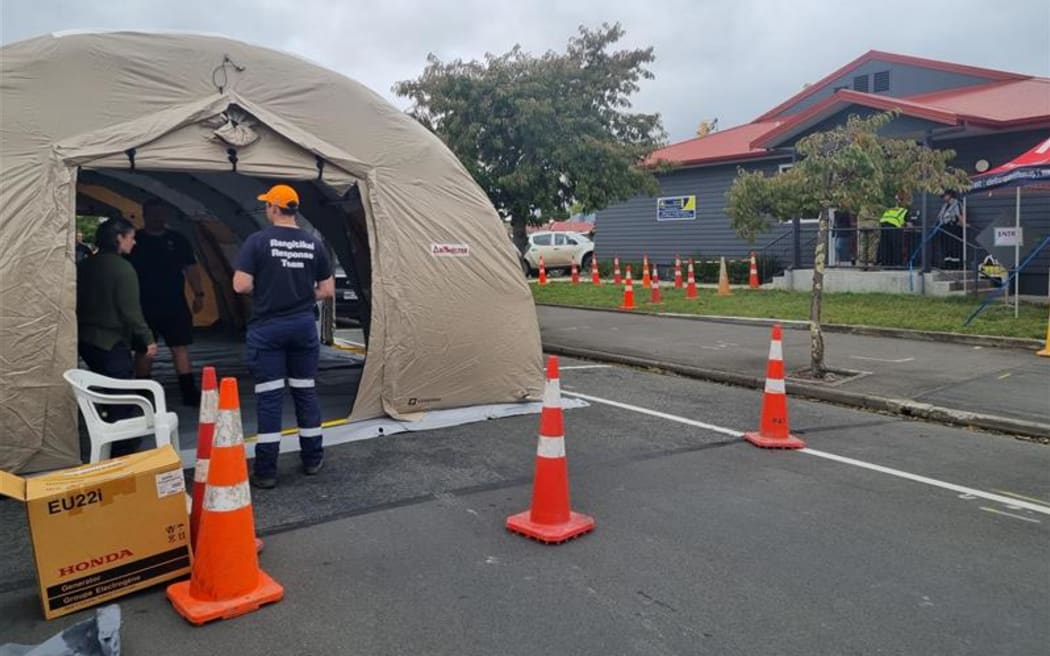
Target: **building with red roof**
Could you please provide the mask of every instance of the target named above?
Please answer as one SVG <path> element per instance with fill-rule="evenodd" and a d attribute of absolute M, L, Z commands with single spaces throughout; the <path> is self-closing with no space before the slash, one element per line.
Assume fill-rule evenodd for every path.
<path fill-rule="evenodd" d="M 786 266 L 805 267 L 812 261 L 812 238 L 805 237 L 809 224 L 805 219 L 780 225 L 752 246 L 737 238 L 725 213 L 725 195 L 740 168 L 773 174 L 792 165 L 794 144 L 806 135 L 843 124 L 850 115 L 867 116 L 892 109 L 899 114 L 883 131 L 886 136 L 922 140 L 937 148 L 955 150 L 954 165 L 972 174 L 1003 164 L 1050 135 L 1050 79 L 872 50 L 825 76 L 748 123 L 669 145 L 652 153 L 646 163 L 666 167 L 658 175 L 662 191 L 659 197 L 638 197 L 598 212 L 598 252 L 639 259 L 644 254 L 663 264 L 676 256 L 738 256 L 754 249 Z M 1013 220 L 1013 195 L 987 194 L 968 197 L 968 232 L 975 237 L 990 225 Z M 1050 231 L 1050 194 L 1027 194 L 1021 220 L 1034 241 Z M 932 230 L 941 199 L 919 196 L 911 209 L 917 235 L 921 227 Z M 1022 293 L 1046 293 L 1046 271 L 1050 253 L 1033 263 L 1035 273 L 1022 277 Z M 924 259 L 928 266 L 941 265 L 927 252 Z"/>

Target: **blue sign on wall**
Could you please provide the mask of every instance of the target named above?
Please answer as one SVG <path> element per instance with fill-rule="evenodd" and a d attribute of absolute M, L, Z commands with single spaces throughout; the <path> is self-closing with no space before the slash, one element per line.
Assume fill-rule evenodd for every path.
<path fill-rule="evenodd" d="M 663 221 L 694 220 L 696 217 L 696 195 L 687 195 L 689 196 L 661 197 L 657 199 L 657 221 Z"/>

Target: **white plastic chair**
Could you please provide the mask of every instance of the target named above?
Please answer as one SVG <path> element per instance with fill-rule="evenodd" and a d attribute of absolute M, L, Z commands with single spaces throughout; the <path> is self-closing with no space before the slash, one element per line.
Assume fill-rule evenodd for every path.
<path fill-rule="evenodd" d="M 179 453 L 178 428 L 178 418 L 176 414 L 167 410 L 163 388 L 156 381 L 140 379 L 115 379 L 86 370 L 70 369 L 63 374 L 64 379 L 72 386 L 80 409 L 85 419 L 91 443 L 89 463 L 94 463 L 109 458 L 112 442 L 154 434 L 157 447 L 170 443 Z M 142 409 L 143 415 L 112 422 L 104 421 L 97 410 L 98 405 L 133 405 Z M 141 393 L 145 390 L 153 395 L 153 403 Z M 127 391 L 121 394 L 100 391 L 100 389 Z"/>

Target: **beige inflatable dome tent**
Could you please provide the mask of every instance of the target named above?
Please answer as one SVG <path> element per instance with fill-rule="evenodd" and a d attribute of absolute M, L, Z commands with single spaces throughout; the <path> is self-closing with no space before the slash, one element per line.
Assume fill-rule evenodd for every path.
<path fill-rule="evenodd" d="M 241 235 L 260 226 L 261 216 L 235 203 L 217 210 L 216 203 L 249 193 L 221 180 L 290 181 L 303 195 L 303 216 L 333 246 L 340 260 L 356 268 L 371 294 L 369 348 L 351 420 L 387 416 L 412 419 L 432 410 L 539 398 L 542 381 L 541 349 L 535 309 L 513 248 L 491 203 L 451 152 L 431 133 L 369 89 L 347 78 L 296 57 L 219 37 L 144 33 L 95 33 L 44 36 L 0 48 L 0 389 L 0 470 L 35 471 L 78 463 L 77 409 L 61 373 L 77 365 L 75 302 L 74 225 L 79 182 L 94 175 L 93 184 L 123 176 L 126 186 L 144 178 L 177 187 Z"/>

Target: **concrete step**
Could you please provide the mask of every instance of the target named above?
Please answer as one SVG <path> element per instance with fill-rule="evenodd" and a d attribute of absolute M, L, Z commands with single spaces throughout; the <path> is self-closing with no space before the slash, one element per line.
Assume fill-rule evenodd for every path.
<path fill-rule="evenodd" d="M 951 281 L 962 280 L 968 277 L 972 277 L 972 271 L 954 270 L 934 270 L 930 273 L 933 277 L 934 281 Z"/>
<path fill-rule="evenodd" d="M 955 280 L 935 280 L 928 284 L 928 292 L 932 295 L 942 296 L 953 295 L 962 295 L 966 293 L 974 293 L 974 288 L 973 281 Z M 976 293 L 986 293 L 998 289 L 989 280 L 979 280 L 976 287 Z"/>

